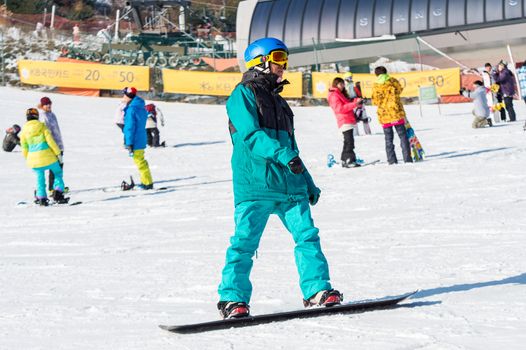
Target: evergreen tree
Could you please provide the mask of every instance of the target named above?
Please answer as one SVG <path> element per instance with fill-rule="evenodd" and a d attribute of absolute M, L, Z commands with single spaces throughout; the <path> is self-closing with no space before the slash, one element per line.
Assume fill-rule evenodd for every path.
<path fill-rule="evenodd" d="M 14 13 L 19 13 L 30 14 L 41 13 L 46 5 L 49 1 L 41 0 L 19 0 L 15 1 L 7 1 L 7 8 Z"/>

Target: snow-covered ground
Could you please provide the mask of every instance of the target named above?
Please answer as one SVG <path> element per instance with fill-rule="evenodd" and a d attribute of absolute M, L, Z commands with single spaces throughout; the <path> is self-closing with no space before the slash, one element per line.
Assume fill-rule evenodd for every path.
<path fill-rule="evenodd" d="M 16 207 L 17 201 L 31 201 L 35 180 L 32 171 L 26 167 L 19 148 L 12 153 L 0 153 L 0 349 L 460 349 L 523 349 L 526 342 L 526 134 L 522 128 L 526 114 L 524 102 L 515 100 L 519 121 L 481 130 L 471 129 L 471 105 L 441 105 L 442 116 L 436 106 L 424 106 L 424 117 L 419 117 L 418 106 L 407 106 L 408 115 L 426 151 L 427 161 L 416 164 L 386 166 L 383 135 L 375 120 L 372 125 L 374 135 L 357 137 L 357 154 L 366 161 L 381 159 L 382 163 L 357 169 L 327 168 L 326 160 L 328 152 L 339 158 L 341 143 L 331 111 L 326 107 L 295 108 L 297 138 L 304 159 L 323 194 L 313 213 L 330 266 L 333 285 L 344 293 L 347 301 L 401 294 L 418 288 L 422 291 L 398 309 L 351 315 L 337 315 L 192 335 L 176 335 L 158 329 L 159 324 L 183 324 L 218 319 L 216 291 L 229 237 L 233 231 L 230 159 L 231 148 L 224 106 L 159 103 L 168 125 L 160 130 L 169 147 L 146 151 L 157 186 L 169 187 L 165 192 L 119 192 L 120 182 L 131 174 L 138 179 L 134 165 L 121 146 L 122 136 L 113 122 L 117 99 L 79 97 L 49 94 L 61 125 L 65 146 L 65 177 L 73 201 L 83 201 L 82 206 Z M 252 275 L 254 288 L 252 314 L 298 309 L 302 304 L 293 257 L 293 240 L 275 217 L 271 219 L 262 240 Z M 24 123 L 24 110 L 37 104 L 42 93 L 0 87 L 1 127 Z M 374 108 L 368 108 L 374 120 Z"/>

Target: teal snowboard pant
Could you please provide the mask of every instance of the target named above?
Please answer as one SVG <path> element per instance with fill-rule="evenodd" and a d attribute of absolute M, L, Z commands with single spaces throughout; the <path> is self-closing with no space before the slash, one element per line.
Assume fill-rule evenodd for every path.
<path fill-rule="evenodd" d="M 54 180 L 53 187 L 55 190 L 64 191 L 63 172 L 61 167 L 58 161 L 47 166 L 37 168 L 33 168 L 34 173 L 35 173 L 37 178 L 37 182 L 36 197 L 40 199 L 41 198 L 47 198 L 46 189 L 46 185 L 45 172 L 48 170 L 53 172 L 55 177 Z"/>
<path fill-rule="evenodd" d="M 322 290 L 331 289 L 327 260 L 322 252 L 318 234 L 319 230 L 314 226 L 310 211 L 309 203 L 307 199 L 297 202 L 279 202 L 262 200 L 242 202 L 236 206 L 234 217 L 236 227 L 234 235 L 230 239 L 231 244 L 226 253 L 226 262 L 222 274 L 222 281 L 218 289 L 220 301 L 233 301 L 250 303 L 252 291 L 252 285 L 249 278 L 253 263 L 252 259 L 257 249 L 263 232 L 270 215 L 277 214 L 295 241 L 294 255 L 299 277 L 300 287 L 305 300 Z"/>

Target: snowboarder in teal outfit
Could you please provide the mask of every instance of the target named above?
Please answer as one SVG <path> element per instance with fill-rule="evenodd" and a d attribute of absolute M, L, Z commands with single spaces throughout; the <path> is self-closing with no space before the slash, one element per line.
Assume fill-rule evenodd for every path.
<path fill-rule="evenodd" d="M 227 112 L 229 119 L 229 129 L 233 146 L 232 164 L 235 208 L 235 232 L 230 240 L 231 244 L 226 253 L 226 261 L 218 290 L 220 299 L 218 306 L 222 318 L 248 317 L 252 287 L 249 277 L 253 263 L 252 258 L 257 248 L 270 214 L 276 214 L 295 240 L 294 254 L 305 307 L 317 305 L 330 306 L 341 303 L 342 295 L 331 287 L 327 261 L 321 249 L 318 231 L 313 222 L 309 205 L 316 205 L 320 192 L 299 156 L 299 151 L 295 140 L 292 110 L 279 94 L 288 82 L 282 78 L 288 62 L 288 50 L 284 43 L 274 38 L 263 38 L 251 43 L 246 50 L 244 57 L 248 70 L 227 101 Z"/>

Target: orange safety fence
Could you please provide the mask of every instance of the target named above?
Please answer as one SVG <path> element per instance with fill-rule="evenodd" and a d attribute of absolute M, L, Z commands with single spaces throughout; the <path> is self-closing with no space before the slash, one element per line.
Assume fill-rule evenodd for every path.
<path fill-rule="evenodd" d="M 217 59 L 218 58 L 205 57 L 200 58 L 207 64 L 212 67 L 217 71 L 221 72 L 233 67 L 237 67 L 238 66 L 238 62 L 237 58 Z"/>
<path fill-rule="evenodd" d="M 461 74 L 461 87 L 468 90 L 472 90 L 473 86 L 472 85 L 474 81 L 478 80 L 482 80 L 482 76 L 475 74 Z M 470 102 L 473 100 L 460 94 L 460 91 L 458 95 L 451 95 L 441 96 L 440 103 L 446 104 L 449 103 L 461 103 Z"/>

